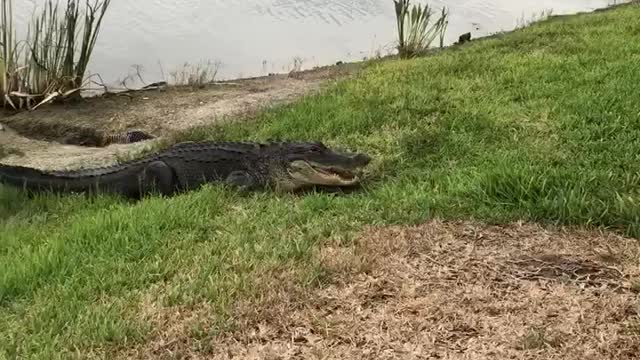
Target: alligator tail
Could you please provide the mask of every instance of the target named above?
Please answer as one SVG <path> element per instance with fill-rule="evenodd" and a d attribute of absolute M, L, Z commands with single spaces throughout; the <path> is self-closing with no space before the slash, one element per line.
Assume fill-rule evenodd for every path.
<path fill-rule="evenodd" d="M 83 192 L 91 189 L 90 183 L 85 180 L 77 178 L 69 178 L 52 174 L 47 172 L 32 168 L 17 166 L 6 165 L 0 164 L 0 184 L 6 184 L 23 190 L 39 192 L 45 191 L 60 192 L 74 191 Z"/>

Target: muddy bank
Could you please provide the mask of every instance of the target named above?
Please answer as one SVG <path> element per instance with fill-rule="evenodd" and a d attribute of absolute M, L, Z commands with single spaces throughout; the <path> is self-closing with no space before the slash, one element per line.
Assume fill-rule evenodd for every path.
<path fill-rule="evenodd" d="M 79 102 L 47 105 L 31 112 L 3 113 L 0 120 L 6 129 L 0 132 L 0 147 L 15 149 L 0 160 L 4 163 L 43 168 L 74 168 L 107 164 L 115 162 L 121 153 L 140 150 L 155 140 L 126 145 L 118 144 L 98 148 L 77 145 L 83 143 L 94 144 L 96 139 L 108 134 L 118 134 L 130 130 L 142 130 L 159 138 L 168 136 L 176 132 L 195 127 L 210 125 L 229 118 L 249 116 L 262 109 L 287 103 L 321 89 L 325 84 L 354 74 L 362 67 L 362 63 L 329 66 L 307 71 L 215 83 L 198 88 L 186 86 L 108 95 L 84 99 Z"/>
<path fill-rule="evenodd" d="M 116 144 L 101 148 L 88 147 L 73 145 L 67 145 L 59 143 L 32 139 L 22 136 L 11 129 L 5 129 L 0 135 L 0 163 L 11 165 L 16 165 L 32 167 L 40 169 L 56 170 L 73 169 L 96 166 L 104 166 L 115 163 L 124 156 L 130 153 L 136 153 L 143 150 L 152 145 L 155 140 L 130 144 Z"/>

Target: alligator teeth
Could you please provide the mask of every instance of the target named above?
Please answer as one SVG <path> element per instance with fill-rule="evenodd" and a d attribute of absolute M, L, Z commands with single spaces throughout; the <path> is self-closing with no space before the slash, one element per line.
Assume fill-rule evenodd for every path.
<path fill-rule="evenodd" d="M 351 180 L 355 178 L 354 174 L 350 172 L 335 168 L 330 168 L 326 170 L 322 169 L 319 169 L 319 171 L 328 176 L 335 178 L 343 179 L 347 180 Z"/>
<path fill-rule="evenodd" d="M 352 180 L 356 177 L 352 173 L 343 171 L 339 171 L 331 170 L 331 172 L 329 172 L 321 170 L 322 173 L 326 175 L 335 179 L 344 180 Z"/>

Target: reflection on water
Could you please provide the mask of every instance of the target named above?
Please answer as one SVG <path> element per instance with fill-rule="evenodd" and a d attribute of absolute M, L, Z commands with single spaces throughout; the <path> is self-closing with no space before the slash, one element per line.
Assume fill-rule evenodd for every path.
<path fill-rule="evenodd" d="M 188 62 L 193 63 L 209 60 L 221 62 L 217 78 L 229 78 L 265 75 L 271 72 L 285 72 L 293 68 L 296 58 L 302 59 L 302 69 L 343 61 L 360 60 L 379 51 L 385 53 L 393 49 L 396 32 L 393 0 L 245 0 L 239 1 L 217 0 L 113 0 L 105 18 L 90 67 L 91 73 L 99 73 L 106 82 L 115 85 L 129 74 L 136 74 L 135 68 L 140 69 L 145 83 L 171 79 L 170 72 Z M 484 36 L 494 32 L 513 29 L 520 22 L 551 8 L 556 15 L 592 10 L 608 6 L 614 0 L 435 0 L 429 2 L 438 12 L 444 4 L 450 11 L 450 21 L 447 33 L 447 43 L 455 42 L 460 34 L 471 31 L 474 37 Z M 42 6 L 46 0 L 15 0 L 17 25 L 23 28 L 34 6 Z M 126 83 L 132 87 L 139 84 Z"/>

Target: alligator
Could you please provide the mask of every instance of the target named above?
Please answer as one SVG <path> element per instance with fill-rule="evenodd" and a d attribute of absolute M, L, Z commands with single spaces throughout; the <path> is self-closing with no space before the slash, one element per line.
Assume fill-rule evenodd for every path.
<path fill-rule="evenodd" d="M 156 136 L 150 134 L 140 130 L 133 130 L 121 133 L 107 134 L 89 129 L 83 129 L 80 131 L 76 130 L 76 132 L 66 136 L 62 141 L 63 143 L 88 147 L 105 147 L 114 144 L 130 144 L 148 140 L 156 139 Z"/>
<path fill-rule="evenodd" d="M 361 182 L 362 171 L 372 160 L 367 154 L 334 151 L 321 142 L 272 141 L 260 142 L 206 142 L 181 142 L 163 150 L 109 166 L 90 169 L 47 171 L 20 166 L 0 165 L 0 184 L 7 184 L 29 192 L 82 193 L 88 194 L 107 193 L 138 199 L 151 194 L 166 196 L 197 189 L 206 183 L 221 183 L 245 191 L 268 189 L 291 192 L 316 187 L 322 188 L 351 187 Z"/>
<path fill-rule="evenodd" d="M 143 141 L 149 140 L 156 139 L 156 137 L 143 131 L 139 130 L 132 130 L 124 133 L 114 134 L 105 135 L 102 140 L 100 146 L 105 146 L 113 144 L 130 144 Z"/>

